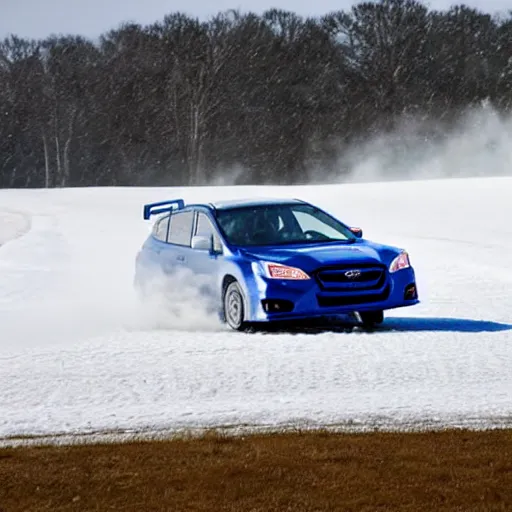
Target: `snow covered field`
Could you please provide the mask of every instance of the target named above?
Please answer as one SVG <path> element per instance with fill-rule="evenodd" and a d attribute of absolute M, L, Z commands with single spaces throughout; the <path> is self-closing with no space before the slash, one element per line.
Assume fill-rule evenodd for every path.
<path fill-rule="evenodd" d="M 464 425 L 479 428 L 512 424 L 512 178 L 477 178 L 415 182 L 295 187 L 227 187 L 187 189 L 93 189 L 0 190 L 0 437 L 142 430 L 163 431 L 183 428 L 242 424 L 263 427 L 283 425 L 344 425 L 354 427 L 408 428 L 422 426 Z M 385 325 L 377 332 L 325 332 L 318 334 L 240 334 L 231 332 L 199 310 L 192 297 L 181 299 L 180 314 L 142 308 L 132 293 L 133 260 L 151 225 L 142 220 L 142 203 L 181 196 L 188 202 L 254 195 L 301 197 L 322 206 L 350 224 L 362 227 L 367 238 L 408 248 L 417 273 L 422 305 L 389 313 Z"/>

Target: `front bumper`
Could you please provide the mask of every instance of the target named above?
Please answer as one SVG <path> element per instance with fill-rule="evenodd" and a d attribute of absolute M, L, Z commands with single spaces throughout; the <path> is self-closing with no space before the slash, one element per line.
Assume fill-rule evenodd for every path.
<path fill-rule="evenodd" d="M 386 310 L 414 305 L 419 303 L 414 270 L 410 267 L 391 274 L 383 267 L 381 276 L 373 282 L 359 283 L 324 282 L 316 274 L 309 280 L 298 281 L 270 279 L 256 275 L 249 285 L 250 304 L 247 321 L 282 321 L 341 315 L 365 311 Z"/>

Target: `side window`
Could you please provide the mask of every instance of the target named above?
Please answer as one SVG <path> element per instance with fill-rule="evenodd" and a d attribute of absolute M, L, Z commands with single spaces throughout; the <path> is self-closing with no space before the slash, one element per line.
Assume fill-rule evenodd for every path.
<path fill-rule="evenodd" d="M 223 249 L 218 235 L 213 225 L 208 216 L 203 213 L 198 213 L 197 223 L 195 233 L 195 235 L 200 236 L 206 236 L 213 235 L 214 245 L 214 251 L 219 252 Z"/>
<path fill-rule="evenodd" d="M 163 218 L 157 221 L 157 222 L 154 229 L 154 235 L 159 241 L 166 242 L 167 240 L 167 233 L 169 221 L 169 216 L 167 216 Z"/>
<path fill-rule="evenodd" d="M 191 240 L 193 216 L 195 212 L 191 211 L 187 211 L 183 212 L 176 212 L 171 215 L 171 220 L 169 238 L 168 243 L 185 246 L 190 246 Z"/>

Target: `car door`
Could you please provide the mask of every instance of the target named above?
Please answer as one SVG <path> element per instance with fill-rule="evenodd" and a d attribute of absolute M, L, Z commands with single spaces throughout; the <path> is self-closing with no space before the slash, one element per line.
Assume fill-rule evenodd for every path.
<path fill-rule="evenodd" d="M 185 270 L 188 266 L 188 256 L 190 251 L 190 247 L 194 214 L 194 210 L 187 210 L 183 211 L 176 211 L 171 214 L 167 234 L 166 243 L 161 247 L 160 254 L 160 265 L 163 271 L 168 274 L 173 274 Z"/>
<path fill-rule="evenodd" d="M 222 244 L 218 233 L 213 223 L 207 214 L 202 211 L 197 211 L 192 234 L 193 237 L 211 237 L 212 243 L 211 250 L 204 248 L 197 248 L 191 247 L 189 252 L 188 265 L 194 274 L 203 294 L 208 296 L 213 299 L 217 299 L 218 278 L 222 257 Z"/>

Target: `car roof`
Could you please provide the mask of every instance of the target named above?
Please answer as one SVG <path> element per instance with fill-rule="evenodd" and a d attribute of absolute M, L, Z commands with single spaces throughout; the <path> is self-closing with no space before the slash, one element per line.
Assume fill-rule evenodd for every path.
<path fill-rule="evenodd" d="M 242 207 L 261 206 L 270 205 L 289 204 L 293 204 L 304 203 L 304 201 L 298 199 L 290 198 L 271 198 L 268 197 L 264 198 L 246 198 L 227 200 L 223 200 L 209 203 L 215 208 L 219 210 L 226 209 Z"/>

